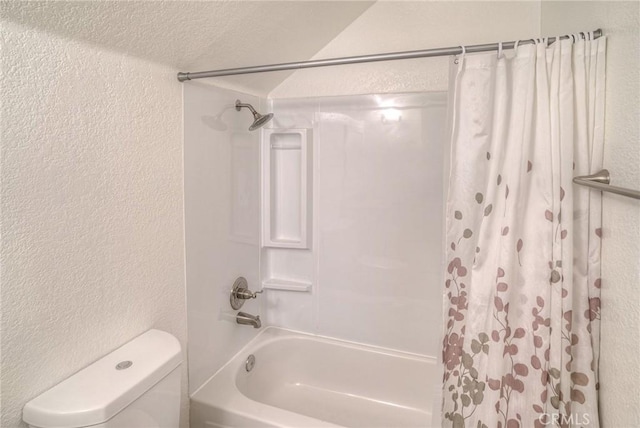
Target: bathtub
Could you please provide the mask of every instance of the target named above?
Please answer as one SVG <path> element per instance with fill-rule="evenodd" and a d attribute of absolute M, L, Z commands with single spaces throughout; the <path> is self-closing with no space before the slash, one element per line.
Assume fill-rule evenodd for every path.
<path fill-rule="evenodd" d="M 358 427 L 375 428 L 430 427 L 432 422 L 432 407 L 435 388 L 440 382 L 435 359 L 378 348 L 276 328 L 269 326 L 191 396 L 191 428 L 262 427 L 300 428 L 305 427 Z M 256 358 L 252 371 L 246 371 L 246 361 L 251 354 Z"/>

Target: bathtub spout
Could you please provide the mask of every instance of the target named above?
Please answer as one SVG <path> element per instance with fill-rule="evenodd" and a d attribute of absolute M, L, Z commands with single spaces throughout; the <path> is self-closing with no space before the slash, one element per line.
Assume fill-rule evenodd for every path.
<path fill-rule="evenodd" d="M 259 316 L 255 316 L 244 312 L 239 312 L 237 315 L 236 320 L 237 324 L 247 325 L 251 325 L 255 328 L 260 328 L 261 326 L 261 321 Z"/>

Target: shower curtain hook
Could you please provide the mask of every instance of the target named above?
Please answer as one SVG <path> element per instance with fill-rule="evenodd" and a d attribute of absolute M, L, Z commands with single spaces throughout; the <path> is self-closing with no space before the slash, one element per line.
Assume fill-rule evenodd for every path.
<path fill-rule="evenodd" d="M 460 55 L 460 58 L 464 58 L 465 54 L 466 54 L 466 50 L 465 46 L 461 45 L 460 47 L 462 51 Z M 454 64 L 459 64 L 459 58 L 457 58 L 454 60 Z"/>
<path fill-rule="evenodd" d="M 519 44 L 520 42 L 520 40 L 516 40 L 514 44 L 514 47 L 513 47 L 515 55 L 517 56 Z"/>
<path fill-rule="evenodd" d="M 498 59 L 502 58 L 503 54 L 503 44 L 504 43 L 500 42 L 498 44 Z"/>
<path fill-rule="evenodd" d="M 589 31 L 589 40 L 592 41 L 594 40 L 594 33 L 593 31 Z"/>

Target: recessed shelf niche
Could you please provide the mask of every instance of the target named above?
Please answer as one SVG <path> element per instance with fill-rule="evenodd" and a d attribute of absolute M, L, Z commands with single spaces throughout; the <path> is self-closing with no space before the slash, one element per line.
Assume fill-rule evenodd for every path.
<path fill-rule="evenodd" d="M 311 227 L 311 148 L 310 133 L 305 129 L 265 129 L 262 134 L 263 190 L 263 247 L 310 249 Z"/>

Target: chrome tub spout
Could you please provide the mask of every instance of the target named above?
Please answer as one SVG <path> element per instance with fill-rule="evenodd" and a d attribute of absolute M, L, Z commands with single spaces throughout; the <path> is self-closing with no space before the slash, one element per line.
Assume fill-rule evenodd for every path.
<path fill-rule="evenodd" d="M 251 325 L 255 328 L 260 328 L 261 326 L 261 321 L 259 316 L 255 316 L 244 312 L 239 312 L 237 315 L 236 320 L 237 324 L 247 325 Z"/>

